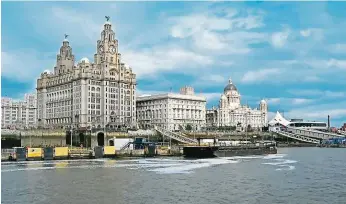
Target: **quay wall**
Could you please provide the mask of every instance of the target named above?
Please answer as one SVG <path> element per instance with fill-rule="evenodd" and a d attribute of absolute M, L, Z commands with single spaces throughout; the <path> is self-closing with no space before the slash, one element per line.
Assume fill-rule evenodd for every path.
<path fill-rule="evenodd" d="M 47 146 L 66 146 L 66 136 L 56 137 L 43 136 L 39 137 L 22 137 L 21 140 L 21 146 L 30 146 L 30 143 L 32 147 Z"/>

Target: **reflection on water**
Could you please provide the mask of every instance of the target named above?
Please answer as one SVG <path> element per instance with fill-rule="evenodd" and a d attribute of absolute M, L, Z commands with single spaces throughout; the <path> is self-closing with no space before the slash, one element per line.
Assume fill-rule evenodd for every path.
<path fill-rule="evenodd" d="M 334 203 L 343 203 L 346 199 L 344 192 L 346 188 L 346 157 L 341 157 L 345 152 L 339 149 L 307 148 L 289 148 L 280 150 L 280 154 L 264 156 L 255 156 L 203 159 L 189 160 L 181 158 L 145 158 L 120 160 L 106 159 L 84 160 L 39 161 L 27 162 L 3 162 L 1 166 L 2 182 L 2 203 L 44 204 L 49 203 L 102 203 L 119 204 L 136 203 L 166 204 L 187 203 L 196 204 L 223 203 L 227 204 L 232 203 L 266 204 L 271 203 L 311 203 L 315 204 Z"/>

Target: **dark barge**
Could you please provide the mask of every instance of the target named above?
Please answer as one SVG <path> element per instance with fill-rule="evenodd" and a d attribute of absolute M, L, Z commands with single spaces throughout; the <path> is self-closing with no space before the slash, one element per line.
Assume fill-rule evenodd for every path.
<path fill-rule="evenodd" d="M 254 145 L 244 144 L 246 145 L 234 146 L 216 146 L 218 145 L 212 146 L 187 146 L 183 147 L 183 153 L 184 157 L 189 158 L 203 158 L 226 157 L 241 156 L 260 155 L 277 154 L 277 149 L 275 144 L 270 144 Z"/>

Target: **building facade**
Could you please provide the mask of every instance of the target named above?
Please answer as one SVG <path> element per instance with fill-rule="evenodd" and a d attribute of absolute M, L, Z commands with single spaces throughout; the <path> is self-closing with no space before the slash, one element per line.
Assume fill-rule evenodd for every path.
<path fill-rule="evenodd" d="M 262 127 L 267 126 L 268 120 L 268 108 L 267 104 L 265 100 L 261 100 L 258 108 L 252 109 L 246 105 L 241 105 L 241 96 L 236 87 L 233 83 L 231 79 L 229 79 L 229 82 L 224 89 L 224 93 L 222 94 L 220 99 L 218 108 L 214 108 L 207 110 L 207 126 L 210 127 L 214 126 L 219 127 L 226 127 L 224 126 L 233 127 L 241 127 L 244 129 L 245 127 L 258 128 Z"/>
<path fill-rule="evenodd" d="M 190 126 L 191 130 L 198 130 L 205 126 L 206 98 L 202 96 L 198 96 L 194 94 L 194 89 L 191 87 L 184 87 L 180 89 L 180 93 L 171 93 L 137 97 L 136 107 L 137 111 L 137 120 L 139 128 L 148 128 L 153 126 L 157 126 L 171 131 L 183 129 L 189 129 L 188 126 Z"/>
<path fill-rule="evenodd" d="M 37 122 L 36 111 L 36 94 L 25 94 L 24 99 L 23 101 L 16 101 L 11 98 L 7 98 L 3 97 L 1 99 L 1 114 L 2 119 L 1 128 L 22 129 L 27 128 L 31 128 L 36 127 Z"/>
<path fill-rule="evenodd" d="M 135 126 L 136 116 L 136 75 L 132 72 L 132 68 L 126 65 L 121 59 L 121 55 L 119 52 L 118 41 L 115 36 L 111 23 L 107 19 L 99 39 L 96 44 L 96 54 L 94 54 L 94 62 L 90 62 L 87 58 L 82 58 L 76 65 L 73 52 L 66 35 L 59 52 L 53 72 L 47 71 L 43 72 L 37 82 L 37 100 L 38 118 L 40 125 L 47 127 L 72 128 L 98 128 L 118 126 L 122 125 L 131 126 Z"/>

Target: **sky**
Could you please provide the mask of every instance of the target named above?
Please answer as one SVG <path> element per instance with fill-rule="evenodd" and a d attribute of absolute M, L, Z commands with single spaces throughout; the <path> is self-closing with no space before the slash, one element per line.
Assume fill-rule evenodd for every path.
<path fill-rule="evenodd" d="M 278 111 L 283 112 L 285 118 L 302 118 L 309 120 L 326 121 L 329 114 L 332 126 L 341 126 L 346 120 L 346 2 L 269 2 L 258 1 L 254 2 L 2 2 L 1 13 L 1 97 L 22 98 L 25 93 L 35 93 L 36 80 L 44 70 L 53 70 L 56 62 L 56 56 L 60 48 L 65 33 L 69 35 L 69 42 L 77 61 L 84 57 L 91 59 L 96 52 L 96 43 L 105 22 L 105 15 L 110 16 L 113 29 L 119 42 L 119 48 L 124 62 L 130 66 L 137 75 L 137 90 L 139 94 L 147 94 L 169 92 L 171 88 L 176 92 L 184 85 L 193 86 L 196 93 L 205 95 L 207 99 L 207 107 L 217 106 L 221 95 L 230 77 L 242 96 L 242 103 L 255 108 L 261 99 L 267 99 L 269 108 L 269 120 Z"/>

